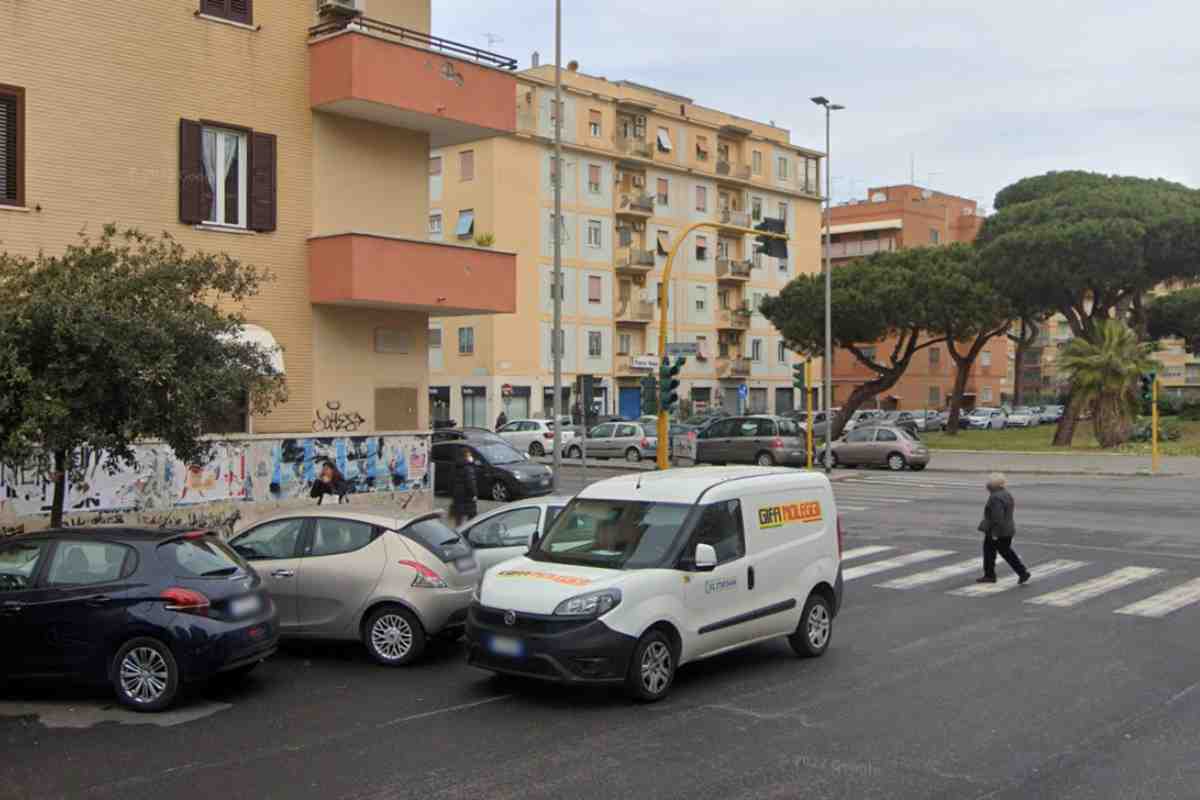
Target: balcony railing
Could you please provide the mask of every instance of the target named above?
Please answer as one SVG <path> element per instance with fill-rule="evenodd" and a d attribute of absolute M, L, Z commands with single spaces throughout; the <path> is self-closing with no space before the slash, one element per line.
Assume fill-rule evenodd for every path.
<path fill-rule="evenodd" d="M 649 215 L 653 214 L 655 205 L 654 198 L 650 195 L 642 192 L 636 193 L 623 193 L 619 195 L 618 202 L 618 213 L 626 213 L 644 215 Z"/>
<path fill-rule="evenodd" d="M 655 265 L 655 252 L 636 248 L 621 248 L 616 251 L 615 260 L 616 269 L 636 272 L 642 274 L 652 270 Z"/>
<path fill-rule="evenodd" d="M 895 250 L 895 239 L 887 238 L 885 239 L 875 239 L 840 242 L 833 242 L 828 249 L 828 253 L 831 258 L 838 258 L 864 256 L 880 252 L 889 252 Z"/>
<path fill-rule="evenodd" d="M 486 50 L 359 15 L 348 15 L 326 20 L 308 29 L 310 38 L 316 38 L 345 30 L 367 32 L 409 44 L 472 60 L 480 64 L 506 70 L 516 70 L 518 62 L 514 59 Z"/>
<path fill-rule="evenodd" d="M 643 139 L 631 137 L 618 136 L 616 139 L 616 146 L 618 151 L 623 153 L 646 158 L 653 158 L 654 149 L 650 142 Z"/>
<path fill-rule="evenodd" d="M 727 258 L 718 258 L 716 262 L 716 274 L 718 279 L 742 281 L 750 280 L 751 272 L 753 268 L 753 262 L 748 260 L 735 260 Z"/>
<path fill-rule="evenodd" d="M 751 169 L 749 165 L 734 164 L 728 161 L 718 160 L 716 166 L 716 173 L 720 176 L 730 176 L 742 180 L 749 180 L 751 176 Z"/>
<path fill-rule="evenodd" d="M 727 209 L 720 209 L 720 219 L 722 224 L 746 228 L 752 227 L 751 223 L 752 221 L 749 212 Z"/>
<path fill-rule="evenodd" d="M 717 328 L 727 330 L 749 330 L 752 313 L 749 308 L 744 307 L 735 309 L 726 309 L 721 311 L 718 316 Z"/>
<path fill-rule="evenodd" d="M 615 316 L 618 322 L 647 323 L 653 321 L 655 307 L 654 303 L 644 300 L 636 300 L 630 299 L 619 303 Z"/>
<path fill-rule="evenodd" d="M 747 376 L 751 374 L 752 367 L 752 363 L 750 359 L 742 357 L 733 357 L 718 361 L 717 368 L 718 376 L 723 378 Z"/>

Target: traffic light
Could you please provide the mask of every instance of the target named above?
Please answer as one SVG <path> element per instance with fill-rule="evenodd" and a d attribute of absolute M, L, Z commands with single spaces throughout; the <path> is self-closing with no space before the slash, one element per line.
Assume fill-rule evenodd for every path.
<path fill-rule="evenodd" d="M 653 376 L 647 376 L 642 378 L 641 383 L 641 406 L 643 415 L 657 415 L 659 407 L 658 386 L 658 380 Z"/>
<path fill-rule="evenodd" d="M 787 239 L 764 236 L 757 236 L 755 252 L 781 259 L 788 259 Z M 786 234 L 786 222 L 780 219 L 764 218 L 759 224 L 755 226 L 755 230 L 773 233 Z"/>
<path fill-rule="evenodd" d="M 1154 386 L 1156 379 L 1156 373 L 1151 372 L 1141 375 L 1140 380 L 1141 398 L 1144 402 L 1149 403 L 1153 402 Z"/>
<path fill-rule="evenodd" d="M 798 362 L 793 365 L 793 387 L 802 392 L 806 390 L 806 380 L 807 362 Z"/>
<path fill-rule="evenodd" d="M 680 356 L 672 363 L 669 357 L 663 356 L 660 368 L 659 393 L 659 410 L 671 413 L 679 403 L 678 391 L 680 384 L 678 376 L 686 361 L 685 357 Z"/>

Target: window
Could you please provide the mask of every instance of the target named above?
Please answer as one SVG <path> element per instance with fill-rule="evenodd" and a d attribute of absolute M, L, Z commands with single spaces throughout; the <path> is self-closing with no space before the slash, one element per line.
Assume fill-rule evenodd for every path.
<path fill-rule="evenodd" d="M 659 127 L 657 135 L 657 147 L 662 152 L 672 152 L 673 148 L 668 129 L 665 127 Z"/>
<path fill-rule="evenodd" d="M 252 23 L 252 0 L 201 0 L 199 10 L 201 14 L 220 18 L 248 25 Z"/>
<path fill-rule="evenodd" d="M 430 234 L 435 234 L 440 235 L 442 232 L 442 214 L 439 212 L 429 214 L 429 221 L 428 226 Z"/>
<path fill-rule="evenodd" d="M 589 358 L 599 358 L 603 356 L 602 345 L 602 333 L 599 331 L 588 331 L 588 354 Z"/>
<path fill-rule="evenodd" d="M 600 220 L 589 220 L 587 228 L 587 246 L 594 248 L 600 248 L 602 245 L 602 224 Z"/>
<path fill-rule="evenodd" d="M 932 244 L 936 244 L 940 243 L 940 232 L 936 229 L 930 229 L 930 241 Z"/>
<path fill-rule="evenodd" d="M 702 235 L 696 235 L 696 259 L 699 261 L 703 261 L 707 259 L 707 237 Z"/>
<path fill-rule="evenodd" d="M 731 246 L 730 240 L 725 238 L 718 238 L 718 243 L 717 258 L 727 259 L 730 258 Z"/>
<path fill-rule="evenodd" d="M 593 109 L 589 111 L 589 133 L 591 137 L 598 138 L 602 136 L 602 118 L 601 111 Z"/>
<path fill-rule="evenodd" d="M 779 258 L 777 264 L 779 273 L 787 275 L 789 271 L 789 265 L 788 261 L 784 258 Z"/>
<path fill-rule="evenodd" d="M 438 328 L 431 328 L 428 332 L 428 341 L 430 349 L 441 349 L 442 345 L 442 329 Z"/>
<path fill-rule="evenodd" d="M 788 178 L 789 172 L 789 161 L 787 157 L 783 156 L 779 156 L 777 160 L 777 177 L 780 179 L 784 179 Z"/>
<path fill-rule="evenodd" d="M 375 538 L 376 528 L 369 523 L 331 518 L 319 518 L 316 522 L 310 556 L 325 556 L 351 552 L 366 546 Z"/>
<path fill-rule="evenodd" d="M 759 221 L 762 219 L 763 209 L 763 203 L 761 198 L 755 197 L 751 199 L 751 216 L 754 221 Z"/>
<path fill-rule="evenodd" d="M 665 206 L 669 205 L 669 180 L 666 178 L 657 178 L 657 204 Z"/>
<path fill-rule="evenodd" d="M 685 503 L 640 502 L 632 500 L 576 499 L 561 513 L 531 556 L 540 562 L 632 569 L 656 566 L 670 567 L 662 561 L 687 518 L 692 506 Z"/>
<path fill-rule="evenodd" d="M 183 538 L 170 540 L 159 548 L 161 554 L 184 576 L 207 578 L 226 578 L 240 575 L 244 576 L 251 571 L 239 555 L 217 536 L 210 535 L 196 538 Z M 127 561 L 123 575 L 131 574 L 136 565 L 131 561 Z M 118 554 L 109 552 L 109 557 L 115 559 Z"/>
<path fill-rule="evenodd" d="M 785 342 L 780 341 L 777 346 L 777 361 L 780 363 L 786 363 L 787 359 Z"/>
<path fill-rule="evenodd" d="M 806 165 L 807 172 L 805 184 L 806 191 L 812 194 L 819 194 L 819 161 L 815 158 L 807 158 Z"/>
<path fill-rule="evenodd" d="M 874 437 L 874 428 L 857 428 L 846 435 L 846 441 L 850 443 L 863 443 L 872 441 Z"/>
<path fill-rule="evenodd" d="M 707 137 L 703 136 L 696 136 L 696 156 L 699 161 L 707 161 L 709 155 Z"/>
<path fill-rule="evenodd" d="M 707 211 L 707 188 L 703 186 L 696 186 L 696 210 L 702 212 Z"/>
<path fill-rule="evenodd" d="M 623 355 L 627 355 L 631 353 L 632 339 L 631 334 L 624 333 L 618 335 L 618 354 Z"/>
<path fill-rule="evenodd" d="M 885 429 L 879 429 L 876 437 L 876 441 L 883 442 L 895 442 L 899 439 L 893 431 Z"/>
<path fill-rule="evenodd" d="M 752 173 L 755 175 L 761 175 L 763 168 L 763 161 L 762 152 L 758 150 L 754 150 L 752 153 Z"/>
<path fill-rule="evenodd" d="M 473 546 L 480 549 L 526 545 L 532 535 L 538 532 L 541 511 L 537 506 L 511 511 L 494 516 L 472 527 L 467 534 L 467 538 Z"/>
<path fill-rule="evenodd" d="M 697 357 L 700 359 L 707 359 L 708 355 L 708 348 L 707 337 L 704 335 L 696 335 L 697 351 Z"/>
<path fill-rule="evenodd" d="M 745 555 L 745 544 L 740 501 L 731 500 L 712 504 L 706 507 L 697 524 L 689 550 L 685 554 L 685 559 L 690 559 L 694 557 L 696 545 L 703 544 L 711 546 L 715 552 L 719 564 L 739 559 Z"/>
<path fill-rule="evenodd" d="M 247 227 L 247 133 L 205 126 L 201 128 L 201 154 L 204 178 L 202 217 L 199 221 L 208 224 Z"/>
<path fill-rule="evenodd" d="M 597 275 L 589 275 L 587 279 L 588 304 L 600 304 L 602 301 L 602 277 Z"/>
<path fill-rule="evenodd" d="M 762 361 L 762 340 L 757 338 L 751 340 L 751 360 L 757 362 Z"/>
<path fill-rule="evenodd" d="M 986 350 L 981 353 L 981 365 L 984 367 L 990 367 L 992 364 L 992 356 L 991 352 Z"/>
<path fill-rule="evenodd" d="M 940 348 L 932 347 L 929 351 L 929 364 L 930 368 L 935 369 L 940 365 Z"/>
<path fill-rule="evenodd" d="M 991 387 L 985 387 L 983 390 L 983 398 L 984 402 L 992 402 L 993 398 L 993 393 Z"/>
<path fill-rule="evenodd" d="M 473 327 L 458 327 L 458 351 L 460 355 L 468 355 L 474 353 L 474 332 Z"/>
<path fill-rule="evenodd" d="M 723 310 L 728 310 L 730 307 L 730 291 L 721 288 L 718 292 L 718 307 Z"/>
<path fill-rule="evenodd" d="M 24 206 L 24 89 L 0 85 L 0 205 Z"/>
<path fill-rule="evenodd" d="M 718 159 L 719 161 L 728 163 L 731 161 L 730 154 L 730 145 L 727 143 L 719 142 L 717 147 Z"/>
<path fill-rule="evenodd" d="M 11 543 L 0 548 L 0 594 L 12 591 L 19 591 L 30 588 L 45 546 L 44 542 Z"/>
<path fill-rule="evenodd" d="M 591 164 L 588 168 L 588 191 L 592 194 L 599 194 L 601 190 L 601 165 Z"/>
<path fill-rule="evenodd" d="M 932 408 L 938 408 L 941 404 L 941 387 L 933 386 L 928 387 L 928 405 Z"/>
<path fill-rule="evenodd" d="M 465 209 L 459 211 L 458 222 L 456 230 L 456 236 L 461 239 L 466 239 L 472 237 L 474 232 L 474 213 L 473 209 Z"/>
<path fill-rule="evenodd" d="M 696 290 L 695 307 L 697 311 L 704 311 L 706 308 L 707 296 L 705 287 L 697 285 Z"/>
<path fill-rule="evenodd" d="M 667 256 L 669 252 L 670 242 L 669 232 L 664 230 L 659 230 L 657 233 L 657 247 L 658 255 Z"/>
<path fill-rule="evenodd" d="M 789 218 L 789 204 L 785 201 L 779 201 L 778 206 L 778 219 L 784 223 L 784 231 L 787 230 Z"/>
<path fill-rule="evenodd" d="M 304 518 L 293 518 L 267 523 L 255 528 L 233 539 L 231 543 L 234 550 L 244 558 L 251 560 L 264 559 L 281 559 L 292 558 L 297 555 L 298 541 L 305 522 Z"/>
<path fill-rule="evenodd" d="M 442 173 L 442 156 L 432 156 L 429 160 L 429 176 L 440 176 Z"/>
<path fill-rule="evenodd" d="M 469 181 L 474 179 L 474 150 L 465 150 L 460 152 L 460 181 Z"/>

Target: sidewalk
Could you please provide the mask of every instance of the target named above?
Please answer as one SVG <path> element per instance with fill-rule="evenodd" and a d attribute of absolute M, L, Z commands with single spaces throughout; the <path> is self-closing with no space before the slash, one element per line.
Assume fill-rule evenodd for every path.
<path fill-rule="evenodd" d="M 1016 473 L 1082 475 L 1134 476 L 1150 474 L 1152 459 L 1148 456 L 1072 453 L 1030 453 L 995 451 L 932 450 L 928 472 L 976 472 L 980 473 L 996 471 Z M 1159 475 L 1200 476 L 1200 457 L 1162 457 Z"/>

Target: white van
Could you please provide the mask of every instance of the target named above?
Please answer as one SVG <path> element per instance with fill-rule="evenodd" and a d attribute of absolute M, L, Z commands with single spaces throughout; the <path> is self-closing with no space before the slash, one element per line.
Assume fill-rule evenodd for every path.
<path fill-rule="evenodd" d="M 633 697 L 651 702 L 667 695 L 679 665 L 776 637 L 786 637 L 800 656 L 820 656 L 828 646 L 842 594 L 841 530 L 830 482 L 822 475 L 781 468 L 733 467 L 680 469 L 612 478 L 590 485 L 574 498 L 527 555 L 498 564 L 483 577 L 468 616 L 468 662 L 489 671 L 571 683 L 625 683 Z"/>

